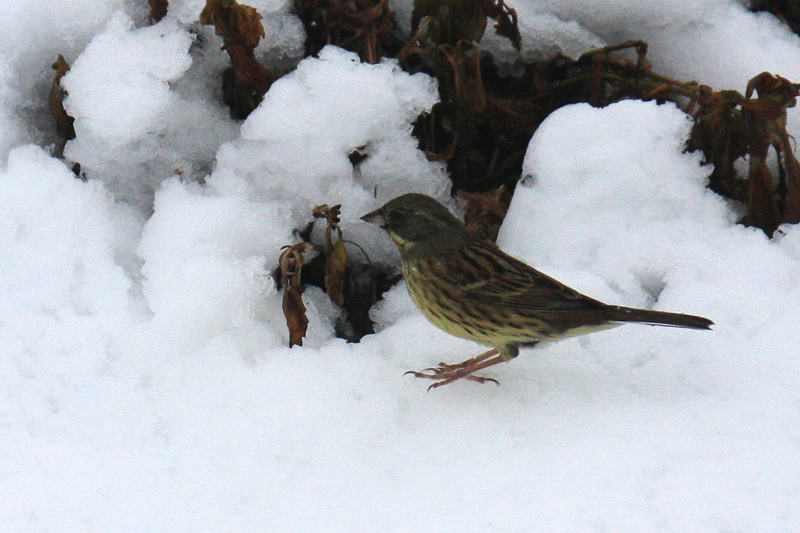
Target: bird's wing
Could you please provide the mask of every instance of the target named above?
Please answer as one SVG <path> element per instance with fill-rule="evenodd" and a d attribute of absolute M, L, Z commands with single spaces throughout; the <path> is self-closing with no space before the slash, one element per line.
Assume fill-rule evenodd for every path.
<path fill-rule="evenodd" d="M 545 311 L 584 310 L 604 308 L 605 304 L 582 294 L 501 251 L 491 243 L 480 241 L 475 241 L 463 247 L 464 260 L 475 268 L 464 271 L 452 272 L 451 277 L 462 297 L 479 303 L 519 310 Z"/>

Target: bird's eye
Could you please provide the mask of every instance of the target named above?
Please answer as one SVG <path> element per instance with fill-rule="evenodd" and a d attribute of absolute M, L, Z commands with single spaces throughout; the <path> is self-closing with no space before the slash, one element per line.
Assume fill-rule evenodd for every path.
<path fill-rule="evenodd" d="M 405 224 L 409 218 L 410 215 L 408 211 L 400 209 L 393 210 L 389 214 L 389 224 L 392 226 L 399 226 Z"/>

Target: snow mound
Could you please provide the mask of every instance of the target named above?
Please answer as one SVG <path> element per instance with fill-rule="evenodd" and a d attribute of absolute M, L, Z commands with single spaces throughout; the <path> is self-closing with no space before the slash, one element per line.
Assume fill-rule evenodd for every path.
<path fill-rule="evenodd" d="M 445 199 L 448 184 L 443 165 L 427 161 L 411 134 L 413 120 L 421 113 L 429 110 L 438 99 L 435 81 L 427 75 L 404 73 L 392 59 L 373 66 L 359 62 L 357 55 L 335 47 L 325 47 L 316 58 L 304 59 L 296 70 L 280 79 L 273 85 L 261 104 L 242 125 L 242 139 L 222 146 L 218 152 L 216 169 L 209 181 L 210 187 L 221 194 L 243 194 L 266 201 L 280 201 L 292 216 L 286 227 L 296 227 L 308 220 L 311 207 L 319 203 L 343 204 L 342 219 L 350 239 L 368 246 L 378 259 L 392 255 L 391 244 L 380 238 L 378 230 L 358 221 L 358 217 L 391 198 L 405 192 L 420 191 Z M 355 168 L 348 157 L 357 148 L 369 156 Z"/>
<path fill-rule="evenodd" d="M 211 156 L 221 141 L 232 136 L 232 125 L 219 108 L 207 105 L 204 97 L 182 95 L 170 85 L 179 80 L 193 64 L 188 50 L 192 44 L 191 34 L 169 17 L 154 25 L 134 29 L 132 18 L 118 11 L 109 21 L 104 31 L 98 34 L 76 60 L 61 83 L 69 95 L 65 101 L 65 109 L 75 120 L 76 139 L 67 144 L 65 156 L 81 164 L 88 177 L 104 180 L 118 198 L 137 204 L 146 212 L 151 208 L 153 191 L 161 181 L 175 174 L 198 178 L 207 173 Z"/>

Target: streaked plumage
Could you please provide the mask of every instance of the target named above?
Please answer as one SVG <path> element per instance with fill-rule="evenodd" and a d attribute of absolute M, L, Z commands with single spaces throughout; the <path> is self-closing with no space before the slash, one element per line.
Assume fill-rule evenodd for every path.
<path fill-rule="evenodd" d="M 608 305 L 582 294 L 503 252 L 491 242 L 473 238 L 462 223 L 434 199 L 420 194 L 407 194 L 394 199 L 361 219 L 383 226 L 400 250 L 407 287 L 412 299 L 428 320 L 444 331 L 494 348 L 487 352 L 457 365 L 443 364 L 426 372 L 412 372 L 415 376 L 436 379 L 433 388 L 462 378 L 483 382 L 491 379 L 474 376 L 473 372 L 517 356 L 520 346 L 529 346 L 543 340 L 555 340 L 610 328 L 629 322 L 710 330 L 711 320 L 696 316 Z"/>

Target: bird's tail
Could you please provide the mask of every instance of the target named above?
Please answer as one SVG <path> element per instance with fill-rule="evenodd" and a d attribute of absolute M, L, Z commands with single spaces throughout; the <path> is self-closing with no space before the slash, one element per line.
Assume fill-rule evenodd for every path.
<path fill-rule="evenodd" d="M 657 311 L 653 310 L 629 308 L 618 306 L 609 306 L 609 321 L 643 323 L 653 325 L 709 330 L 714 323 L 710 320 L 703 317 L 685 314 Z"/>

